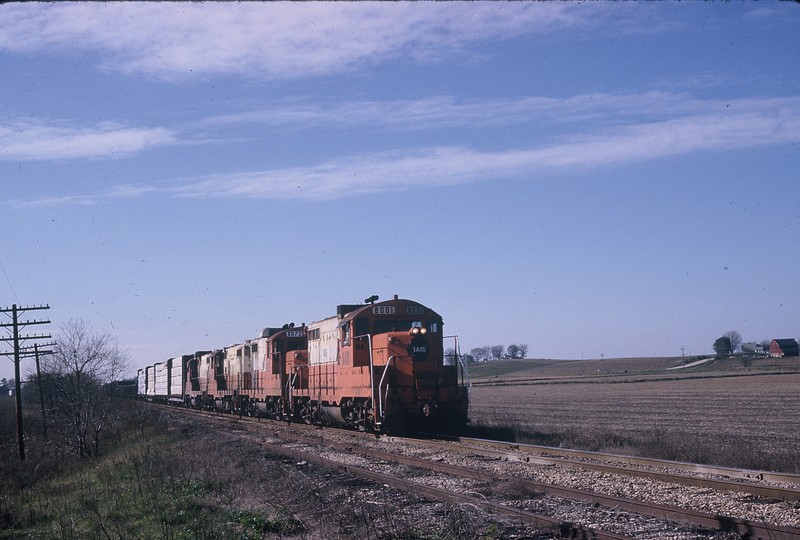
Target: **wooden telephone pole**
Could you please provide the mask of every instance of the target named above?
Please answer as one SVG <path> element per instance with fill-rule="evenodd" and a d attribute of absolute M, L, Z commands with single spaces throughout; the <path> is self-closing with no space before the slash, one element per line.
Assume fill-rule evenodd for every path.
<path fill-rule="evenodd" d="M 29 306 L 19 307 L 14 303 L 11 308 L 0 309 L 0 313 L 11 315 L 11 323 L 0 323 L 0 328 L 11 329 L 12 337 L 0 337 L 0 341 L 8 342 L 13 344 L 13 352 L 0 352 L 4 356 L 13 357 L 15 366 L 15 389 L 17 420 L 17 430 L 19 454 L 20 460 L 25 460 L 25 453 L 23 433 L 22 412 L 20 363 L 22 358 L 52 353 L 48 348 L 55 343 L 44 344 L 41 349 L 39 344 L 29 345 L 22 345 L 27 341 L 51 339 L 51 335 L 21 335 L 20 331 L 28 326 L 46 324 L 50 324 L 50 320 L 32 320 L 20 321 L 19 316 L 29 311 L 43 310 L 50 309 L 48 305 L 38 306 Z"/>

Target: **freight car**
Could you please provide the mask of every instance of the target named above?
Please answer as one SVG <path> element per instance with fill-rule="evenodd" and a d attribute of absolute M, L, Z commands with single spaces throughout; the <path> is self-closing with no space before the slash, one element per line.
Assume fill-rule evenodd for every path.
<path fill-rule="evenodd" d="M 268 417 L 294 422 L 340 426 L 375 432 L 443 431 L 456 432 L 468 423 L 469 383 L 466 368 L 457 354 L 445 355 L 442 316 L 416 301 L 397 298 L 378 303 L 375 295 L 362 304 L 337 306 L 336 315 L 313 323 L 264 329 L 258 338 L 224 348 L 176 357 L 139 371 L 138 393 L 148 399 L 182 404 L 189 407 Z M 182 370 L 181 387 L 176 383 L 175 370 Z M 457 338 L 454 342 L 453 352 L 457 350 Z"/>
<path fill-rule="evenodd" d="M 167 361 L 158 363 L 138 370 L 137 379 L 137 395 L 152 401 L 177 404 L 183 404 L 185 400 L 184 380 L 187 367 L 188 356 L 169 358 Z"/>

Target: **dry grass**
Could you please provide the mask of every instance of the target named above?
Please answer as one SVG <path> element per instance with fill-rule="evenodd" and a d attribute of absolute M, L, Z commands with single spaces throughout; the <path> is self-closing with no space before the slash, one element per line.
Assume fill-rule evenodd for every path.
<path fill-rule="evenodd" d="M 519 361 L 507 365 L 483 366 L 472 370 L 476 383 L 472 392 L 472 428 L 474 433 L 526 442 L 607 451 L 739 467 L 800 472 L 800 417 L 796 414 L 800 376 L 797 360 L 765 360 L 755 367 L 745 368 L 739 360 L 720 361 L 678 372 L 665 369 L 679 363 L 672 359 L 591 362 L 536 362 L 530 367 Z"/>

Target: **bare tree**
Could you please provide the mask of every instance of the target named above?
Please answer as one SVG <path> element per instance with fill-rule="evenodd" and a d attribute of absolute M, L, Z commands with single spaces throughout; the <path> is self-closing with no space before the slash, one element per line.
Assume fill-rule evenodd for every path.
<path fill-rule="evenodd" d="M 100 434 L 107 425 L 110 413 L 117 397 L 114 393 L 116 386 L 107 383 L 120 379 L 128 367 L 129 358 L 108 332 L 94 332 L 82 319 L 72 319 L 63 325 L 54 352 L 43 359 L 43 372 L 47 374 L 54 412 L 69 429 L 74 451 L 82 456 L 90 455 L 94 445 L 94 453 L 98 451 Z"/>
<path fill-rule="evenodd" d="M 730 341 L 730 352 L 732 353 L 737 352 L 740 348 L 742 341 L 742 335 L 737 331 L 733 330 L 724 334 L 723 337 L 727 337 Z"/>
<path fill-rule="evenodd" d="M 495 345 L 488 348 L 491 352 L 491 359 L 498 360 L 502 358 L 504 353 L 505 347 L 502 345 Z"/>
<path fill-rule="evenodd" d="M 520 343 L 518 346 L 518 350 L 519 352 L 520 358 L 526 358 L 527 353 L 528 349 L 528 345 Z"/>
<path fill-rule="evenodd" d="M 470 354 L 475 360 L 477 362 L 484 362 L 489 360 L 489 352 L 486 347 L 478 347 L 471 349 Z"/>

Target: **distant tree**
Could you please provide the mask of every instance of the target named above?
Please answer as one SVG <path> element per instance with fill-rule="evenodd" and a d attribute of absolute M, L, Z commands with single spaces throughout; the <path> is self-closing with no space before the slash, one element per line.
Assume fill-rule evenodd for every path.
<path fill-rule="evenodd" d="M 518 344 L 519 357 L 523 359 L 527 357 L 528 348 L 527 344 L 520 344 L 522 343 Z"/>
<path fill-rule="evenodd" d="M 506 352 L 507 356 L 510 358 L 514 359 L 521 358 L 519 351 L 519 347 L 515 344 L 512 344 L 507 347 Z"/>
<path fill-rule="evenodd" d="M 489 358 L 489 353 L 486 347 L 478 347 L 471 349 L 470 354 L 474 358 L 476 362 L 486 362 Z"/>
<path fill-rule="evenodd" d="M 742 335 L 737 331 L 733 330 L 724 334 L 723 337 L 728 337 L 730 341 L 730 353 L 734 353 L 740 350 L 741 345 L 742 341 Z"/>
<path fill-rule="evenodd" d="M 731 341 L 727 334 L 716 339 L 713 345 L 714 350 L 718 356 L 726 356 L 731 354 Z"/>
<path fill-rule="evenodd" d="M 47 381 L 47 392 L 53 404 L 53 412 L 60 425 L 67 427 L 75 454 L 86 456 L 98 451 L 100 434 L 107 426 L 113 406 L 118 396 L 113 393 L 116 386 L 108 383 L 121 379 L 129 364 L 129 358 L 108 332 L 93 332 L 82 319 L 72 319 L 63 325 L 52 354 L 45 356 L 42 363 L 43 380 Z"/>
<path fill-rule="evenodd" d="M 489 348 L 491 352 L 491 358 L 495 360 L 498 360 L 502 358 L 504 353 L 504 349 L 505 349 L 503 345 L 494 345 Z"/>

